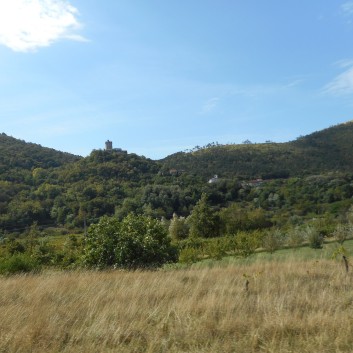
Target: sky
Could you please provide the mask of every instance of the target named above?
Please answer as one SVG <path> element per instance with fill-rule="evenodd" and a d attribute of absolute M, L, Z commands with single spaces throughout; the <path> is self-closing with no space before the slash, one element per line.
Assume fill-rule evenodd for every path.
<path fill-rule="evenodd" d="M 154 159 L 161 159 L 173 153 L 214 142 L 222 143 L 241 143 L 247 139 L 257 144 L 265 141 L 284 142 L 353 119 L 353 1 L 337 0 L 265 0 L 64 0 L 0 0 L 0 132 L 28 142 L 87 157 L 93 149 L 103 149 L 106 139 L 113 141 L 113 146 Z"/>

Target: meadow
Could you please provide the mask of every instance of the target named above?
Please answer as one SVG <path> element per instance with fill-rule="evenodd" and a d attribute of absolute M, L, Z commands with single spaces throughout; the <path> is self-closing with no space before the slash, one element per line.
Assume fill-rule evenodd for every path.
<path fill-rule="evenodd" d="M 45 272 L 41 274 L 21 275 L 0 278 L 0 352 L 12 353 L 45 352 L 130 352 L 190 352 L 194 353 L 267 352 L 321 352 L 352 352 L 353 342 L 353 274 L 345 271 L 342 261 L 326 259 L 324 250 L 316 251 L 320 256 L 311 259 L 304 251 L 283 250 L 264 259 L 265 255 L 259 254 L 246 261 L 226 260 L 183 268 L 154 271 L 64 272 Z"/>

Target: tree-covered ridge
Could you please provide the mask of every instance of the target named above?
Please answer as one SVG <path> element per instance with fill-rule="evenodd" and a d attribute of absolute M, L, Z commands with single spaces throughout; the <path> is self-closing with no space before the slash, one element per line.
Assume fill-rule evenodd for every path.
<path fill-rule="evenodd" d="M 353 136 L 353 124 L 349 123 L 324 130 L 289 143 L 278 144 L 270 143 L 220 146 L 215 144 L 187 153 L 174 154 L 163 161 L 154 161 L 147 158 L 114 150 L 110 151 L 94 150 L 87 158 L 79 158 L 3 136 L 1 140 L 9 142 L 0 151 L 0 161 L 5 161 L 5 167 L 0 170 L 0 228 L 4 231 L 23 231 L 36 221 L 41 226 L 79 227 L 95 223 L 104 215 L 114 215 L 121 220 L 131 212 L 161 219 L 172 219 L 174 213 L 187 219 L 203 193 L 207 193 L 209 205 L 217 212 L 235 203 L 244 210 L 244 228 L 255 228 L 248 219 L 257 219 L 256 226 L 263 224 L 282 224 L 288 222 L 297 222 L 297 218 L 309 218 L 315 215 L 331 214 L 335 218 L 349 208 L 353 194 L 353 159 L 351 151 Z M 209 178 L 216 174 L 220 177 L 214 183 L 208 183 Z M 253 180 L 257 178 L 263 178 L 258 182 Z"/>
<path fill-rule="evenodd" d="M 209 177 L 215 174 L 225 177 L 256 178 L 260 177 L 266 179 L 317 174 L 339 170 L 353 172 L 353 122 L 348 123 L 339 125 L 299 138 L 295 141 L 284 143 L 273 143 L 229 145 L 210 144 L 204 148 L 195 149 L 191 152 L 179 152 L 167 157 L 163 160 L 164 170 L 174 169 Z"/>
<path fill-rule="evenodd" d="M 45 169 L 59 167 L 65 164 L 74 162 L 82 158 L 71 154 L 62 152 L 49 148 L 42 147 L 41 145 L 26 142 L 6 135 L 3 132 L 0 136 L 0 180 L 17 181 L 23 181 L 28 179 L 28 174 L 24 171 L 31 171 L 35 168 L 41 168 Z"/>
<path fill-rule="evenodd" d="M 47 225 L 81 226 L 86 220 L 88 224 L 97 221 L 102 215 L 113 215 L 116 209 L 122 208 L 124 202 L 123 210 L 124 215 L 135 209 L 135 202 L 129 203 L 129 199 L 133 200 L 136 194 L 140 192 L 142 187 L 148 184 L 153 184 L 153 180 L 158 173 L 160 168 L 157 163 L 144 157 L 115 151 L 94 150 L 89 156 L 56 168 L 33 168 L 29 170 L 17 168 L 17 173 L 22 177 L 15 180 L 4 180 L 0 194 L 0 226 L 5 229 L 24 229 L 34 222 Z"/>

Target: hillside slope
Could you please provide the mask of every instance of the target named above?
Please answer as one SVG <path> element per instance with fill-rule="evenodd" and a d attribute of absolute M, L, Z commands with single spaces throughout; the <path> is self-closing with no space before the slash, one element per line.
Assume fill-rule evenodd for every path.
<path fill-rule="evenodd" d="M 353 193 L 353 123 L 349 122 L 317 132 L 288 143 L 246 144 L 240 145 L 210 146 L 191 153 L 179 152 L 160 161 L 154 161 L 141 156 L 114 151 L 94 150 L 86 159 L 14 139 L 5 135 L 0 135 L 0 231 L 23 231 L 35 221 L 42 226 L 55 226 L 78 227 L 96 222 L 103 215 L 115 215 L 121 218 L 132 212 L 145 214 L 158 218 L 171 218 L 174 212 L 187 218 L 203 192 L 207 193 L 212 206 L 219 209 L 235 201 L 250 208 L 255 204 L 271 213 L 302 216 L 312 213 L 329 212 L 335 216 L 343 212 L 350 206 Z M 259 177 L 270 180 L 255 188 L 241 181 Z M 221 182 L 213 184 L 206 183 L 215 174 L 219 174 Z"/>
<path fill-rule="evenodd" d="M 47 148 L 40 145 L 23 141 L 6 135 L 3 132 L 0 136 L 0 180 L 17 181 L 23 181 L 26 177 L 24 175 L 35 168 L 41 168 L 46 169 L 61 166 L 65 164 L 74 162 L 83 157 L 81 157 Z"/>
<path fill-rule="evenodd" d="M 353 171 L 353 122 L 348 122 L 299 138 L 295 141 L 284 143 L 277 143 L 230 145 L 218 145 L 198 150 L 191 153 L 179 152 L 169 156 L 162 160 L 164 170 L 175 169 L 208 177 L 217 174 L 223 177 L 234 177 L 253 178 L 257 177 L 268 178 L 310 175 L 334 171 Z"/>

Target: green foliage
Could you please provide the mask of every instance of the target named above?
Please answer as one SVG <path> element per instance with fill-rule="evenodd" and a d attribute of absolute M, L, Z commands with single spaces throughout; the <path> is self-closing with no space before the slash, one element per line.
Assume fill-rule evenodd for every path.
<path fill-rule="evenodd" d="M 186 247 L 179 252 L 179 260 L 177 260 L 181 263 L 190 264 L 197 262 L 199 259 L 200 261 L 200 251 L 197 249 L 190 247 Z"/>
<path fill-rule="evenodd" d="M 163 159 L 165 169 L 172 168 L 183 170 L 207 177 L 217 174 L 229 178 L 256 178 L 260 176 L 264 179 L 274 179 L 308 175 L 315 175 L 337 170 L 352 172 L 353 161 L 352 146 L 351 142 L 353 138 L 353 122 L 345 123 L 300 138 L 293 142 L 283 143 L 244 144 L 222 145 L 212 144 L 203 148 L 198 148 L 188 153 L 178 152 Z M 335 197 L 335 189 L 331 195 Z"/>
<path fill-rule="evenodd" d="M 219 220 L 207 202 L 207 196 L 204 192 L 200 199 L 195 206 L 188 220 L 190 227 L 190 237 L 202 237 L 206 238 L 215 237 L 219 235 Z"/>
<path fill-rule="evenodd" d="M 339 256 L 343 256 L 347 257 L 348 256 L 348 252 L 342 245 L 340 246 L 334 250 L 331 256 L 332 259 L 336 259 Z"/>
<path fill-rule="evenodd" d="M 0 274 L 8 275 L 10 274 L 23 273 L 39 271 L 40 267 L 36 260 L 27 254 L 16 253 L 12 256 L 7 258 L 0 258 Z"/>
<path fill-rule="evenodd" d="M 121 221 L 112 217 L 102 217 L 98 224 L 90 226 L 86 240 L 85 257 L 85 261 L 88 265 L 102 268 L 106 267 L 135 268 L 158 267 L 165 263 L 176 261 L 177 257 L 176 249 L 171 244 L 164 227 L 160 221 L 144 216 L 130 214 Z"/>
<path fill-rule="evenodd" d="M 227 239 L 225 238 L 221 238 L 211 242 L 209 242 L 207 247 L 206 247 L 205 251 L 209 257 L 215 260 L 220 260 L 225 256 L 227 255 Z"/>
<path fill-rule="evenodd" d="M 296 228 L 290 230 L 287 237 L 288 246 L 292 248 L 296 248 L 300 247 L 303 243 L 305 239 L 305 235 L 303 231 L 298 227 L 294 227 Z"/>
<path fill-rule="evenodd" d="M 323 238 L 322 234 L 320 234 L 319 230 L 313 226 L 307 226 L 304 231 L 305 233 L 306 239 L 309 243 L 309 246 L 314 249 L 321 249 L 323 246 Z"/>
<path fill-rule="evenodd" d="M 189 227 L 186 221 L 185 217 L 178 217 L 176 213 L 175 212 L 169 226 L 169 234 L 173 240 L 180 240 L 185 239 L 188 237 L 189 233 Z"/>
<path fill-rule="evenodd" d="M 344 242 L 347 238 L 349 235 L 351 231 L 351 226 L 350 226 L 343 224 L 338 224 L 335 229 L 332 235 L 333 235 L 337 242 L 342 246 Z"/>
<path fill-rule="evenodd" d="M 49 244 L 48 239 L 41 239 L 34 248 L 31 253 L 31 256 L 38 264 L 43 265 L 47 265 L 56 264 L 55 261 L 55 248 Z"/>
<path fill-rule="evenodd" d="M 115 255 L 115 249 L 116 245 L 119 240 L 119 236 L 121 224 L 117 218 L 105 216 L 100 219 L 98 224 L 90 226 L 85 242 L 85 261 L 88 265 L 95 266 L 99 268 L 114 266 L 116 262 Z"/>
<path fill-rule="evenodd" d="M 46 253 L 50 259 L 48 264 L 54 266 L 66 269 L 72 269 L 82 267 L 83 256 L 83 241 L 82 237 L 75 235 L 70 235 L 66 238 L 66 242 L 62 238 L 60 242 L 60 246 L 55 247 L 52 242 L 50 242 L 46 238 L 44 244 L 48 246 Z"/>
<path fill-rule="evenodd" d="M 233 203 L 227 207 L 222 209 L 220 212 L 221 227 L 223 235 L 235 234 L 239 231 L 247 231 L 259 229 L 263 228 L 267 228 L 271 226 L 271 222 L 266 218 L 266 215 L 263 209 L 257 208 L 253 209 L 253 208 L 248 209 L 244 207 L 241 207 L 238 203 Z"/>
<path fill-rule="evenodd" d="M 274 229 L 267 231 L 263 237 L 262 238 L 262 245 L 265 250 L 271 253 L 272 253 L 279 249 L 283 246 L 285 241 L 285 237 L 283 233 L 278 229 Z"/>
<path fill-rule="evenodd" d="M 254 254 L 255 250 L 261 246 L 261 243 L 262 233 L 261 233 L 257 231 L 250 233 L 244 232 L 240 232 L 236 234 L 235 239 L 235 247 L 237 254 L 241 256 L 242 257 L 248 257 Z"/>
<path fill-rule="evenodd" d="M 17 240 L 13 239 L 9 239 L 6 243 L 6 251 L 8 254 L 13 255 L 23 253 L 26 251 L 26 247 L 24 246 L 22 242 L 20 242 Z"/>
<path fill-rule="evenodd" d="M 186 153 L 178 153 L 160 161 L 153 161 L 145 157 L 114 151 L 95 150 L 85 159 L 20 141 L 0 134 L 0 227 L 3 233 L 7 232 L 21 237 L 21 241 L 3 250 L 9 254 L 21 253 L 25 251 L 47 265 L 56 264 L 76 264 L 82 248 L 54 250 L 39 241 L 43 233 L 52 234 L 54 229 L 83 231 L 84 225 L 96 224 L 104 216 L 116 216 L 120 222 L 130 213 L 164 220 L 165 228 L 170 220 L 169 231 L 175 242 L 183 242 L 188 235 L 188 226 L 192 237 L 211 238 L 227 235 L 231 238 L 239 232 L 250 232 L 272 227 L 287 229 L 295 226 L 303 228 L 310 222 L 324 238 L 333 234 L 337 223 L 352 223 L 353 172 L 351 146 L 353 135 L 353 123 L 341 125 L 301 138 L 294 142 L 281 144 L 221 145 L 213 143 Z M 203 243 L 198 250 L 201 258 L 222 256 L 224 245 L 221 239 L 217 246 L 215 242 Z M 102 259 L 94 259 L 98 264 L 114 266 L 117 256 L 107 243 L 101 253 Z M 303 231 L 294 233 L 289 232 L 288 245 L 298 246 L 303 243 Z M 214 174 L 220 175 L 217 183 L 208 184 L 207 180 Z M 274 247 L 264 244 L 271 241 L 265 237 L 263 245 L 269 249 Z M 171 219 L 174 213 L 179 215 L 178 219 Z M 239 248 L 247 248 L 240 241 Z"/>

